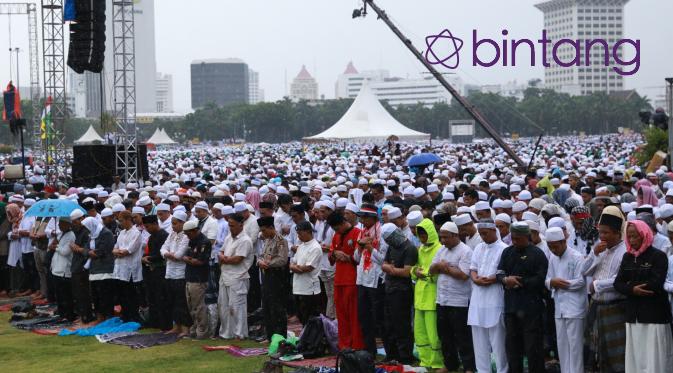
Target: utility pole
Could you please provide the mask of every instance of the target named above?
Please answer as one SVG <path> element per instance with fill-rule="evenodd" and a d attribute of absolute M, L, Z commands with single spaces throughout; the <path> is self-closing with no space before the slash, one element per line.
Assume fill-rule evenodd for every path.
<path fill-rule="evenodd" d="M 667 105 L 668 107 L 667 109 L 669 118 L 668 129 L 668 146 L 669 166 L 673 168 L 673 76 L 665 79 L 667 83 L 666 92 Z"/>

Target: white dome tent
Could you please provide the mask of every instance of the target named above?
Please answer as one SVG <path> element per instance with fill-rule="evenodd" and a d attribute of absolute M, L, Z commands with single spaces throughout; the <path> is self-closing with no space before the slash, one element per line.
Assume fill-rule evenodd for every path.
<path fill-rule="evenodd" d="M 78 139 L 73 142 L 78 145 L 83 144 L 90 144 L 98 142 L 99 143 L 105 143 L 105 140 L 96 132 L 94 128 L 90 125 L 87 131 Z"/>
<path fill-rule="evenodd" d="M 146 142 L 147 144 L 160 145 L 167 145 L 176 144 L 176 142 L 170 138 L 166 132 L 162 129 L 157 128 L 153 134 Z"/>
<path fill-rule="evenodd" d="M 410 141 L 429 140 L 431 135 L 413 130 L 398 122 L 383 106 L 371 90 L 365 80 L 359 93 L 351 106 L 341 119 L 328 129 L 319 134 L 302 139 L 307 142 L 334 141 L 363 142 L 382 142 L 392 138 L 396 138 L 402 141 Z"/>

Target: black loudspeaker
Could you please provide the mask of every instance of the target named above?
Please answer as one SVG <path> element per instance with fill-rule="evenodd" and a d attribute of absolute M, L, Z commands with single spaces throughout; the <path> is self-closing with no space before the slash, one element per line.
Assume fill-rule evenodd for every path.
<path fill-rule="evenodd" d="M 113 178 L 116 169 L 115 164 L 116 158 L 114 145 L 75 145 L 73 149 L 72 176 L 73 186 L 94 187 L 98 184 L 108 188 L 113 182 Z M 141 181 L 149 177 L 147 157 L 147 148 L 145 144 L 140 144 L 138 147 L 138 177 Z"/>
<path fill-rule="evenodd" d="M 99 73 L 103 70 L 106 35 L 105 37 L 106 26 L 105 23 L 106 17 L 105 13 L 106 5 L 105 0 L 75 0 L 75 22 L 70 24 L 70 43 L 68 57 L 68 65 L 76 72 L 80 74 L 87 70 L 95 73 Z"/>

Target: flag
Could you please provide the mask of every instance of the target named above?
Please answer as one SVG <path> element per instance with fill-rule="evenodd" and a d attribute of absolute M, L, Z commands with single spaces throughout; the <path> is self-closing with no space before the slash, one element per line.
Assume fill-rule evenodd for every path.
<path fill-rule="evenodd" d="M 40 127 L 41 139 L 43 140 L 47 139 L 48 136 L 51 137 L 51 126 L 52 128 L 51 111 L 52 98 L 50 95 L 45 102 L 45 106 L 42 113 Z"/>
<path fill-rule="evenodd" d="M 11 81 L 10 81 L 6 89 L 3 93 L 4 106 L 2 116 L 3 121 L 10 121 L 14 119 L 20 119 L 22 115 L 21 110 L 21 102 L 19 93 L 15 86 L 14 87 Z"/>

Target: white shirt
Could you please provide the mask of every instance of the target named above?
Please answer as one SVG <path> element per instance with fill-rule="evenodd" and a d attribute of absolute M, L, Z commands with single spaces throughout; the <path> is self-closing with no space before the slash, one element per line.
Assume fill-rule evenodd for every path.
<path fill-rule="evenodd" d="M 546 242 L 544 239 L 540 239 L 542 240 L 537 244 L 534 245 L 541 250 L 542 250 L 548 261 L 552 255 L 553 257 L 553 255 L 550 251 Z"/>
<path fill-rule="evenodd" d="M 218 230 L 214 245 L 213 245 L 211 253 L 211 260 L 217 261 L 217 257 L 219 252 L 221 248 L 224 243 L 224 241 L 229 233 L 229 226 L 227 221 L 224 217 L 218 220 Z"/>
<path fill-rule="evenodd" d="M 379 240 L 379 245 L 378 249 L 373 249 L 371 253 L 371 265 L 369 270 L 365 271 L 362 250 L 356 249 L 353 257 L 358 264 L 357 269 L 356 285 L 359 285 L 370 288 L 377 288 L 379 283 L 379 279 L 383 277 L 383 272 L 381 268 L 387 252 L 388 246 L 379 235 L 378 242 Z"/>
<path fill-rule="evenodd" d="M 462 281 L 444 273 L 440 273 L 437 280 L 437 288 L 436 303 L 442 306 L 463 307 L 467 307 L 470 301 L 471 289 L 471 282 L 469 279 Z M 464 243 L 460 242 L 459 244 L 450 249 L 444 246 L 439 249 L 432 261 L 433 265 L 442 261 L 447 262 L 451 266 L 457 267 L 469 277 L 472 254 L 472 249 Z"/>
<path fill-rule="evenodd" d="M 168 234 L 172 233 L 172 216 L 168 215 L 170 216 L 164 221 L 161 221 L 161 219 L 158 219 L 160 228 L 167 232 Z"/>
<path fill-rule="evenodd" d="M 500 321 L 504 308 L 504 290 L 502 284 L 496 282 L 488 286 L 478 286 L 472 283 L 472 290 L 468 313 L 468 325 L 477 326 L 487 328 L 493 327 Z M 507 246 L 502 241 L 498 240 L 490 244 L 483 242 L 474 249 L 471 260 L 470 271 L 476 271 L 479 276 L 486 277 L 490 277 L 495 276 L 502 253 Z"/>
<path fill-rule="evenodd" d="M 260 229 L 255 216 L 251 214 L 248 219 L 246 219 L 243 225 L 243 229 L 246 234 L 250 239 L 254 247 L 258 239 L 260 230 Z"/>
<path fill-rule="evenodd" d="M 656 248 L 663 252 L 668 256 L 669 256 L 673 253 L 673 249 L 670 240 L 664 235 L 660 233 L 656 233 L 653 240 L 652 247 Z"/>
<path fill-rule="evenodd" d="M 51 264 L 51 272 L 53 276 L 69 278 L 71 277 L 71 263 L 73 254 L 70 248 L 70 244 L 75 242 L 76 237 L 72 231 L 69 231 L 64 234 L 60 234 L 59 242 L 54 253 Z"/>
<path fill-rule="evenodd" d="M 289 238 L 289 234 L 284 234 L 283 230 L 283 226 L 292 227 L 294 223 L 290 215 L 279 208 L 274 215 L 274 225 L 277 232 L 283 236 L 286 240 Z"/>
<path fill-rule="evenodd" d="M 209 240 L 216 240 L 219 228 L 219 224 L 217 220 L 211 216 L 208 216 L 202 226 L 200 232 Z"/>
<path fill-rule="evenodd" d="M 168 253 L 173 254 L 177 260 L 166 259 L 166 268 L 165 279 L 185 279 L 185 271 L 186 263 L 180 260 L 184 256 L 188 249 L 189 239 L 184 232 L 171 232 L 162 246 L 160 253 L 165 258 Z"/>
<path fill-rule="evenodd" d="M 549 260 L 549 265 L 545 283 L 546 287 L 552 291 L 555 307 L 555 318 L 563 318 L 567 319 L 580 318 L 584 318 L 586 313 L 588 302 L 585 289 L 585 279 L 582 273 L 582 267 L 584 260 L 584 256 L 571 248 L 567 247 L 561 258 L 553 254 Z M 551 288 L 550 281 L 554 278 L 559 278 L 569 282 L 569 287 L 566 289 Z"/>
<path fill-rule="evenodd" d="M 617 292 L 614 288 L 614 281 L 618 273 L 622 259 L 626 251 L 625 243 L 622 241 L 614 247 L 609 248 L 597 256 L 593 250 L 586 257 L 583 266 L 583 275 L 587 277 L 592 276 L 595 292 L 592 296 L 593 300 L 604 301 L 611 301 L 619 299 L 624 299 L 624 296 Z"/>
<path fill-rule="evenodd" d="M 313 238 L 310 242 L 301 242 L 298 246 L 297 251 L 292 260 L 292 263 L 303 266 L 309 266 L 314 267 L 312 271 L 304 273 L 293 273 L 293 294 L 298 295 L 311 295 L 320 294 L 320 284 L 319 280 L 320 268 L 320 264 L 322 256 L 322 249 L 319 243 Z"/>
<path fill-rule="evenodd" d="M 254 259 L 253 246 L 250 238 L 244 231 L 233 237 L 231 233 L 227 236 L 221 249 L 224 256 L 229 257 L 233 257 L 240 256 L 245 258 L 239 264 L 221 264 L 221 275 L 219 281 L 220 286 L 231 286 L 242 280 L 249 279 L 248 271 Z"/>
<path fill-rule="evenodd" d="M 28 254 L 34 252 L 34 248 L 32 244 L 32 241 L 30 237 L 26 236 L 20 238 L 21 246 L 21 250 L 22 254 Z M 36 217 L 32 216 L 33 217 L 24 217 L 21 221 L 19 227 L 19 231 L 31 231 L 36 220 Z"/>
<path fill-rule="evenodd" d="M 128 282 L 141 282 L 143 278 L 141 260 L 143 254 L 142 245 L 142 234 L 135 225 L 129 229 L 120 231 L 114 248 L 128 251 L 130 255 L 124 257 L 116 258 L 114 268 L 113 275 L 115 279 Z"/>
<path fill-rule="evenodd" d="M 476 249 L 477 246 L 483 242 L 478 232 L 476 232 L 472 237 L 468 237 L 466 240 L 465 244 L 473 250 Z"/>
<path fill-rule="evenodd" d="M 315 225 L 315 231 L 316 229 L 315 237 L 318 242 L 322 245 L 331 246 L 331 242 L 335 233 L 333 229 L 323 220 L 318 220 Z M 326 272 L 335 272 L 335 266 L 329 263 L 329 253 L 322 253 L 321 263 L 320 265 L 321 271 Z"/>

